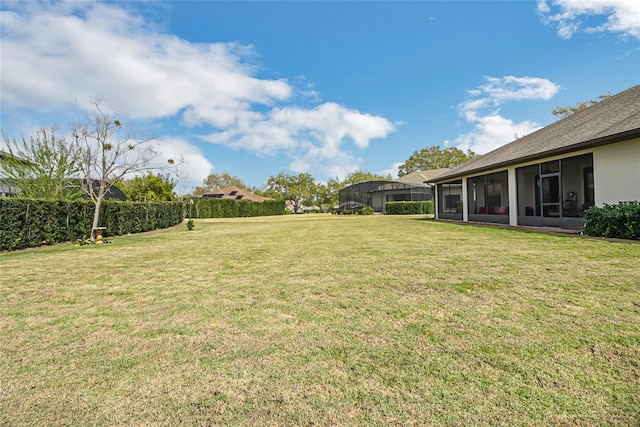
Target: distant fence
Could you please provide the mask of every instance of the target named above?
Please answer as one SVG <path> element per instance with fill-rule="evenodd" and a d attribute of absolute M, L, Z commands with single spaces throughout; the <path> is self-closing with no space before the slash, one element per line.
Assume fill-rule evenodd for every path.
<path fill-rule="evenodd" d="M 0 198 L 0 250 L 12 250 L 63 242 L 74 241 L 83 237 L 90 237 L 94 210 L 94 204 L 88 200 L 72 201 L 50 201 L 9 198 Z M 128 202 L 104 200 L 101 207 L 100 226 L 106 226 L 105 236 L 135 233 L 173 226 L 183 221 L 183 204 L 179 202 Z"/>

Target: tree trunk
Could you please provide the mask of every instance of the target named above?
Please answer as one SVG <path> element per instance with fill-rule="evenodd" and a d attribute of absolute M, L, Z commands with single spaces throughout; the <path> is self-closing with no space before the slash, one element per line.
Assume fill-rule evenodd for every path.
<path fill-rule="evenodd" d="M 93 220 L 91 234 L 91 241 L 95 241 L 95 231 L 98 226 L 99 222 L 100 209 L 102 201 L 102 197 L 100 197 L 95 201 L 95 206 Z"/>
<path fill-rule="evenodd" d="M 91 241 L 95 241 L 95 229 L 99 226 L 100 214 L 100 210 L 102 202 L 104 197 L 105 191 L 104 186 L 104 182 L 100 182 L 100 187 L 96 196 L 95 201 L 95 206 L 92 226 L 91 235 Z"/>

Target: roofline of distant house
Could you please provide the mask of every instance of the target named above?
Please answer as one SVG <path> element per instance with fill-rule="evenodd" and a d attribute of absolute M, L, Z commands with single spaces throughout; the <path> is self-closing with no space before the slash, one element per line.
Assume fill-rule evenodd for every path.
<path fill-rule="evenodd" d="M 395 180 L 370 180 L 366 181 L 361 181 L 356 183 L 350 184 L 342 188 L 345 189 L 359 185 L 375 182 L 375 183 L 396 184 L 401 184 L 410 186 L 423 187 L 427 187 L 431 186 L 426 181 L 418 182 L 410 182 Z M 385 190 L 378 190 L 381 191 L 387 191 Z"/>
<path fill-rule="evenodd" d="M 640 137 L 640 128 L 636 128 L 631 130 L 586 141 L 564 147 L 530 155 L 481 167 L 452 174 L 445 174 L 432 180 L 431 183 L 436 183 L 448 181 L 452 179 L 458 178 L 505 167 L 513 165 L 577 151 L 632 139 Z"/>

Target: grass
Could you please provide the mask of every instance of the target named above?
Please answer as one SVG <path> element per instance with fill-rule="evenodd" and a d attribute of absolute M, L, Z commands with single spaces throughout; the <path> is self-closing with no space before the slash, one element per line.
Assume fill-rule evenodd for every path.
<path fill-rule="evenodd" d="M 231 220 L 196 220 L 193 232 L 184 224 L 168 230 L 114 238 L 112 245 L 88 246 L 63 245 L 0 255 L 0 425 L 396 425 L 563 426 L 638 425 L 640 421 L 640 244 L 430 221 L 418 217 L 305 215 Z"/>

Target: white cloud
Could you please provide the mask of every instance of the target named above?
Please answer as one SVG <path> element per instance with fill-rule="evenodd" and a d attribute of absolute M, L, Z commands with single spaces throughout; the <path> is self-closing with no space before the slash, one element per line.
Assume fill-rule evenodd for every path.
<path fill-rule="evenodd" d="M 478 117 L 471 132 L 458 136 L 454 140 L 445 142 L 445 146 L 454 146 L 464 151 L 471 150 L 478 154 L 484 154 L 497 148 L 522 136 L 538 130 L 542 126 L 530 121 L 515 122 L 496 114 L 486 116 Z"/>
<path fill-rule="evenodd" d="M 392 177 L 392 179 L 397 179 L 400 166 L 404 164 L 404 162 L 395 162 L 397 163 L 393 163 L 389 169 L 382 170 L 376 173 L 379 175 L 387 176 L 388 175 Z"/>
<path fill-rule="evenodd" d="M 71 105 L 77 100 L 81 106 L 88 107 L 95 99 L 108 97 L 108 101 L 138 118 L 156 118 L 173 116 L 185 108 L 184 120 L 190 124 L 208 124 L 222 127 L 234 122 L 235 117 L 246 112 L 252 104 L 272 105 L 291 96 L 294 89 L 285 81 L 258 79 L 251 74 L 255 70 L 244 60 L 252 56 L 251 47 L 228 43 L 196 44 L 166 34 L 155 32 L 139 17 L 113 5 L 89 2 L 38 3 L 43 7 L 33 14 L 2 11 L 1 20 L 3 29 L 2 48 L 2 101 L 12 105 L 50 109 Z"/>
<path fill-rule="evenodd" d="M 445 146 L 454 146 L 465 151 L 469 149 L 479 154 L 484 154 L 512 141 L 516 138 L 530 133 L 540 128 L 539 124 L 526 120 L 521 122 L 517 122 L 501 116 L 499 107 L 505 103 L 514 101 L 537 100 L 549 100 L 558 92 L 559 86 L 546 79 L 534 77 L 523 77 L 507 76 L 500 78 L 487 76 L 485 84 L 467 92 L 468 99 L 461 103 L 458 107 L 459 113 L 465 120 L 474 125 L 473 130 L 454 139 L 445 141 Z"/>
<path fill-rule="evenodd" d="M 167 161 L 170 159 L 174 161 L 178 168 L 177 174 L 171 174 L 177 177 L 178 184 L 176 189 L 180 195 L 187 192 L 195 186 L 202 185 L 202 181 L 210 174 L 214 172 L 214 167 L 197 147 L 181 138 L 170 137 L 166 137 L 153 141 L 156 143 L 154 147 L 158 155 L 154 165 L 161 168 L 167 166 Z"/>
<path fill-rule="evenodd" d="M 207 141 L 237 149 L 244 148 L 267 156 L 283 149 L 292 159 L 290 167 L 294 172 L 310 172 L 318 170 L 331 176 L 344 176 L 357 169 L 360 163 L 345 147 L 350 141 L 358 149 L 366 149 L 372 139 L 384 138 L 395 130 L 395 126 L 385 118 L 364 113 L 333 103 L 325 103 L 311 109 L 292 107 L 275 108 L 267 114 L 256 116 L 222 132 L 202 137 Z"/>
<path fill-rule="evenodd" d="M 360 161 L 350 151 L 366 149 L 372 139 L 384 138 L 396 128 L 387 119 L 328 102 L 307 109 L 289 104 L 298 97 L 308 102 L 319 102 L 319 91 L 302 76 L 293 76 L 293 84 L 285 79 L 266 79 L 258 77 L 259 66 L 253 62 L 256 55 L 252 47 L 233 43 L 193 43 L 161 31 L 139 14 L 117 3 L 63 1 L 59 2 L 8 2 L 0 13 L 2 29 L 2 90 L 0 96 L 3 107 L 16 111 L 21 109 L 42 112 L 73 110 L 77 101 L 78 107 L 89 109 L 95 100 L 103 99 L 134 119 L 143 119 L 148 122 L 175 120 L 191 129 L 188 134 L 199 132 L 204 140 L 264 155 L 284 154 L 290 157 L 292 170 L 305 172 L 317 170 L 344 175 L 358 168 Z M 200 175 L 211 166 L 201 154 L 195 153 L 185 141 L 170 146 L 182 148 L 193 155 Z"/>
<path fill-rule="evenodd" d="M 583 26 L 586 33 L 607 32 L 620 34 L 624 37 L 633 37 L 640 40 L 640 3 L 636 0 L 554 0 L 550 4 L 545 1 L 538 1 L 537 10 L 544 24 L 553 24 L 557 25 L 559 36 L 564 39 L 569 39 Z M 584 22 L 591 18 L 600 19 L 601 23 L 594 25 L 589 25 Z"/>

